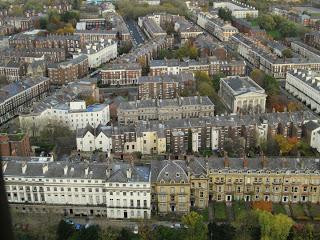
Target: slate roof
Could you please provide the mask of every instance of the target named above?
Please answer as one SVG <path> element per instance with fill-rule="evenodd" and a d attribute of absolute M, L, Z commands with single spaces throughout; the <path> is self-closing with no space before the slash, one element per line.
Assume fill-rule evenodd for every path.
<path fill-rule="evenodd" d="M 6 165 L 4 173 L 4 177 L 15 176 L 28 177 L 51 178 L 65 178 L 88 179 L 103 179 L 109 182 L 149 182 L 150 176 L 150 166 L 133 166 L 132 170 L 132 174 L 131 178 L 127 178 L 126 171 L 130 168 L 129 164 L 121 163 L 112 163 L 109 165 L 106 163 L 92 163 L 76 162 L 74 163 L 61 161 L 55 162 L 29 162 L 12 160 L 10 161 L 6 161 Z M 24 164 L 27 164 L 26 170 L 23 175 L 22 168 Z M 43 172 L 43 168 L 44 164 L 48 166 L 48 170 L 45 172 Z M 107 168 L 111 171 L 109 179 L 107 177 Z"/>

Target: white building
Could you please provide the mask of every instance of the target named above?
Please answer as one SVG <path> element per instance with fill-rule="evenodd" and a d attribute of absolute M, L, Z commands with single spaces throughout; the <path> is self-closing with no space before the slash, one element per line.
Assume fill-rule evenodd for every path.
<path fill-rule="evenodd" d="M 199 12 L 197 16 L 198 17 L 197 22 L 198 25 L 205 29 L 210 33 L 214 35 L 217 38 L 222 41 L 229 41 L 229 38 L 234 35 L 238 33 L 238 29 L 234 27 L 228 22 L 226 22 L 219 18 L 218 17 L 217 15 L 213 15 L 209 13 L 203 12 Z"/>
<path fill-rule="evenodd" d="M 288 91 L 308 106 L 317 113 L 320 113 L 320 74 L 309 70 L 299 70 L 295 69 L 295 70 L 287 72 L 286 79 L 286 83 L 285 87 L 287 91 Z"/>
<path fill-rule="evenodd" d="M 117 58 L 117 42 L 115 41 L 110 40 L 106 41 L 107 40 L 101 40 L 100 42 L 92 43 L 87 44 L 85 49 L 81 51 L 81 50 L 76 54 L 73 55 L 73 58 L 77 58 L 80 55 L 86 55 L 88 58 L 88 64 L 90 68 L 96 68 L 100 66 L 100 65 L 108 62 L 113 59 Z"/>
<path fill-rule="evenodd" d="M 319 153 L 320 151 L 320 125 L 318 122 L 314 121 L 309 121 L 303 125 L 303 135 L 305 140 L 311 147 L 316 149 Z"/>
<path fill-rule="evenodd" d="M 46 212 L 54 209 L 56 213 L 74 216 L 84 215 L 105 216 L 109 218 L 150 218 L 151 212 L 150 208 L 151 202 L 150 166 L 136 166 L 120 163 L 88 163 L 80 162 L 76 163 L 66 162 L 34 161 L 19 161 L 11 160 L 9 161 L 4 161 L 2 166 L 4 175 L 5 185 L 8 200 L 10 204 L 16 206 L 16 209 L 25 212 Z"/>
<path fill-rule="evenodd" d="M 257 113 L 261 113 L 265 112 L 266 97 L 265 90 L 257 84 L 249 77 L 229 76 L 220 80 L 220 87 L 219 94 L 223 101 L 234 114 L 239 112 L 246 113 L 252 112 Z"/>
<path fill-rule="evenodd" d="M 70 102 L 68 103 L 55 105 L 51 107 L 47 107 L 39 112 L 32 112 L 28 114 L 19 116 L 20 123 L 22 128 L 26 129 L 37 128 L 39 129 L 47 127 L 49 123 L 63 125 L 68 127 L 72 130 L 75 130 L 79 128 L 85 128 L 88 124 L 94 128 L 101 124 L 106 125 L 110 120 L 110 116 L 109 105 L 103 104 L 97 104 L 86 106 L 85 101 L 76 101 L 74 102 Z"/>
<path fill-rule="evenodd" d="M 257 10 L 253 7 L 240 2 L 241 1 L 237 1 L 233 0 L 232 2 L 213 2 L 213 8 L 217 9 L 220 8 L 224 8 L 228 9 L 232 12 L 232 16 L 233 16 L 236 18 L 245 18 L 248 16 L 250 16 L 254 18 L 258 17 L 258 10 Z"/>
<path fill-rule="evenodd" d="M 86 128 L 77 130 L 76 142 L 77 144 L 77 150 L 87 152 L 96 150 L 100 150 L 109 154 L 111 153 L 112 147 L 112 131 L 111 126 L 104 126 L 100 125 L 96 128 L 91 127 L 93 126 L 88 125 Z"/>

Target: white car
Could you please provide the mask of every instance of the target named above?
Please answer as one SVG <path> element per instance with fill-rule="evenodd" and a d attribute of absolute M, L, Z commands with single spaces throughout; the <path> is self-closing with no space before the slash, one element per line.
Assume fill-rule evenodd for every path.
<path fill-rule="evenodd" d="M 139 233 L 138 226 L 139 225 L 135 225 L 134 228 L 133 232 L 134 234 L 138 234 Z"/>

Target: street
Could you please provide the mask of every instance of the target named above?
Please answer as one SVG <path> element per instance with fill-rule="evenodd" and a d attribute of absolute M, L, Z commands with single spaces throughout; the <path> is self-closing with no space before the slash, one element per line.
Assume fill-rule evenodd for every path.
<path fill-rule="evenodd" d="M 134 20 L 130 19 L 126 19 L 125 21 L 132 37 L 135 45 L 139 45 L 144 43 L 145 39 L 142 32 L 137 24 Z"/>

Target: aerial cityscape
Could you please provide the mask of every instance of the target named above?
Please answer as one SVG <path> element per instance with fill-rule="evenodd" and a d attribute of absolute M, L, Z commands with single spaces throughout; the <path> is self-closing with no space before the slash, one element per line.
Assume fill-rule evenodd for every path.
<path fill-rule="evenodd" d="M 1 240 L 246 240 L 320 240 L 320 0 L 49 0 L 0 0 L 0 210 Z"/>

